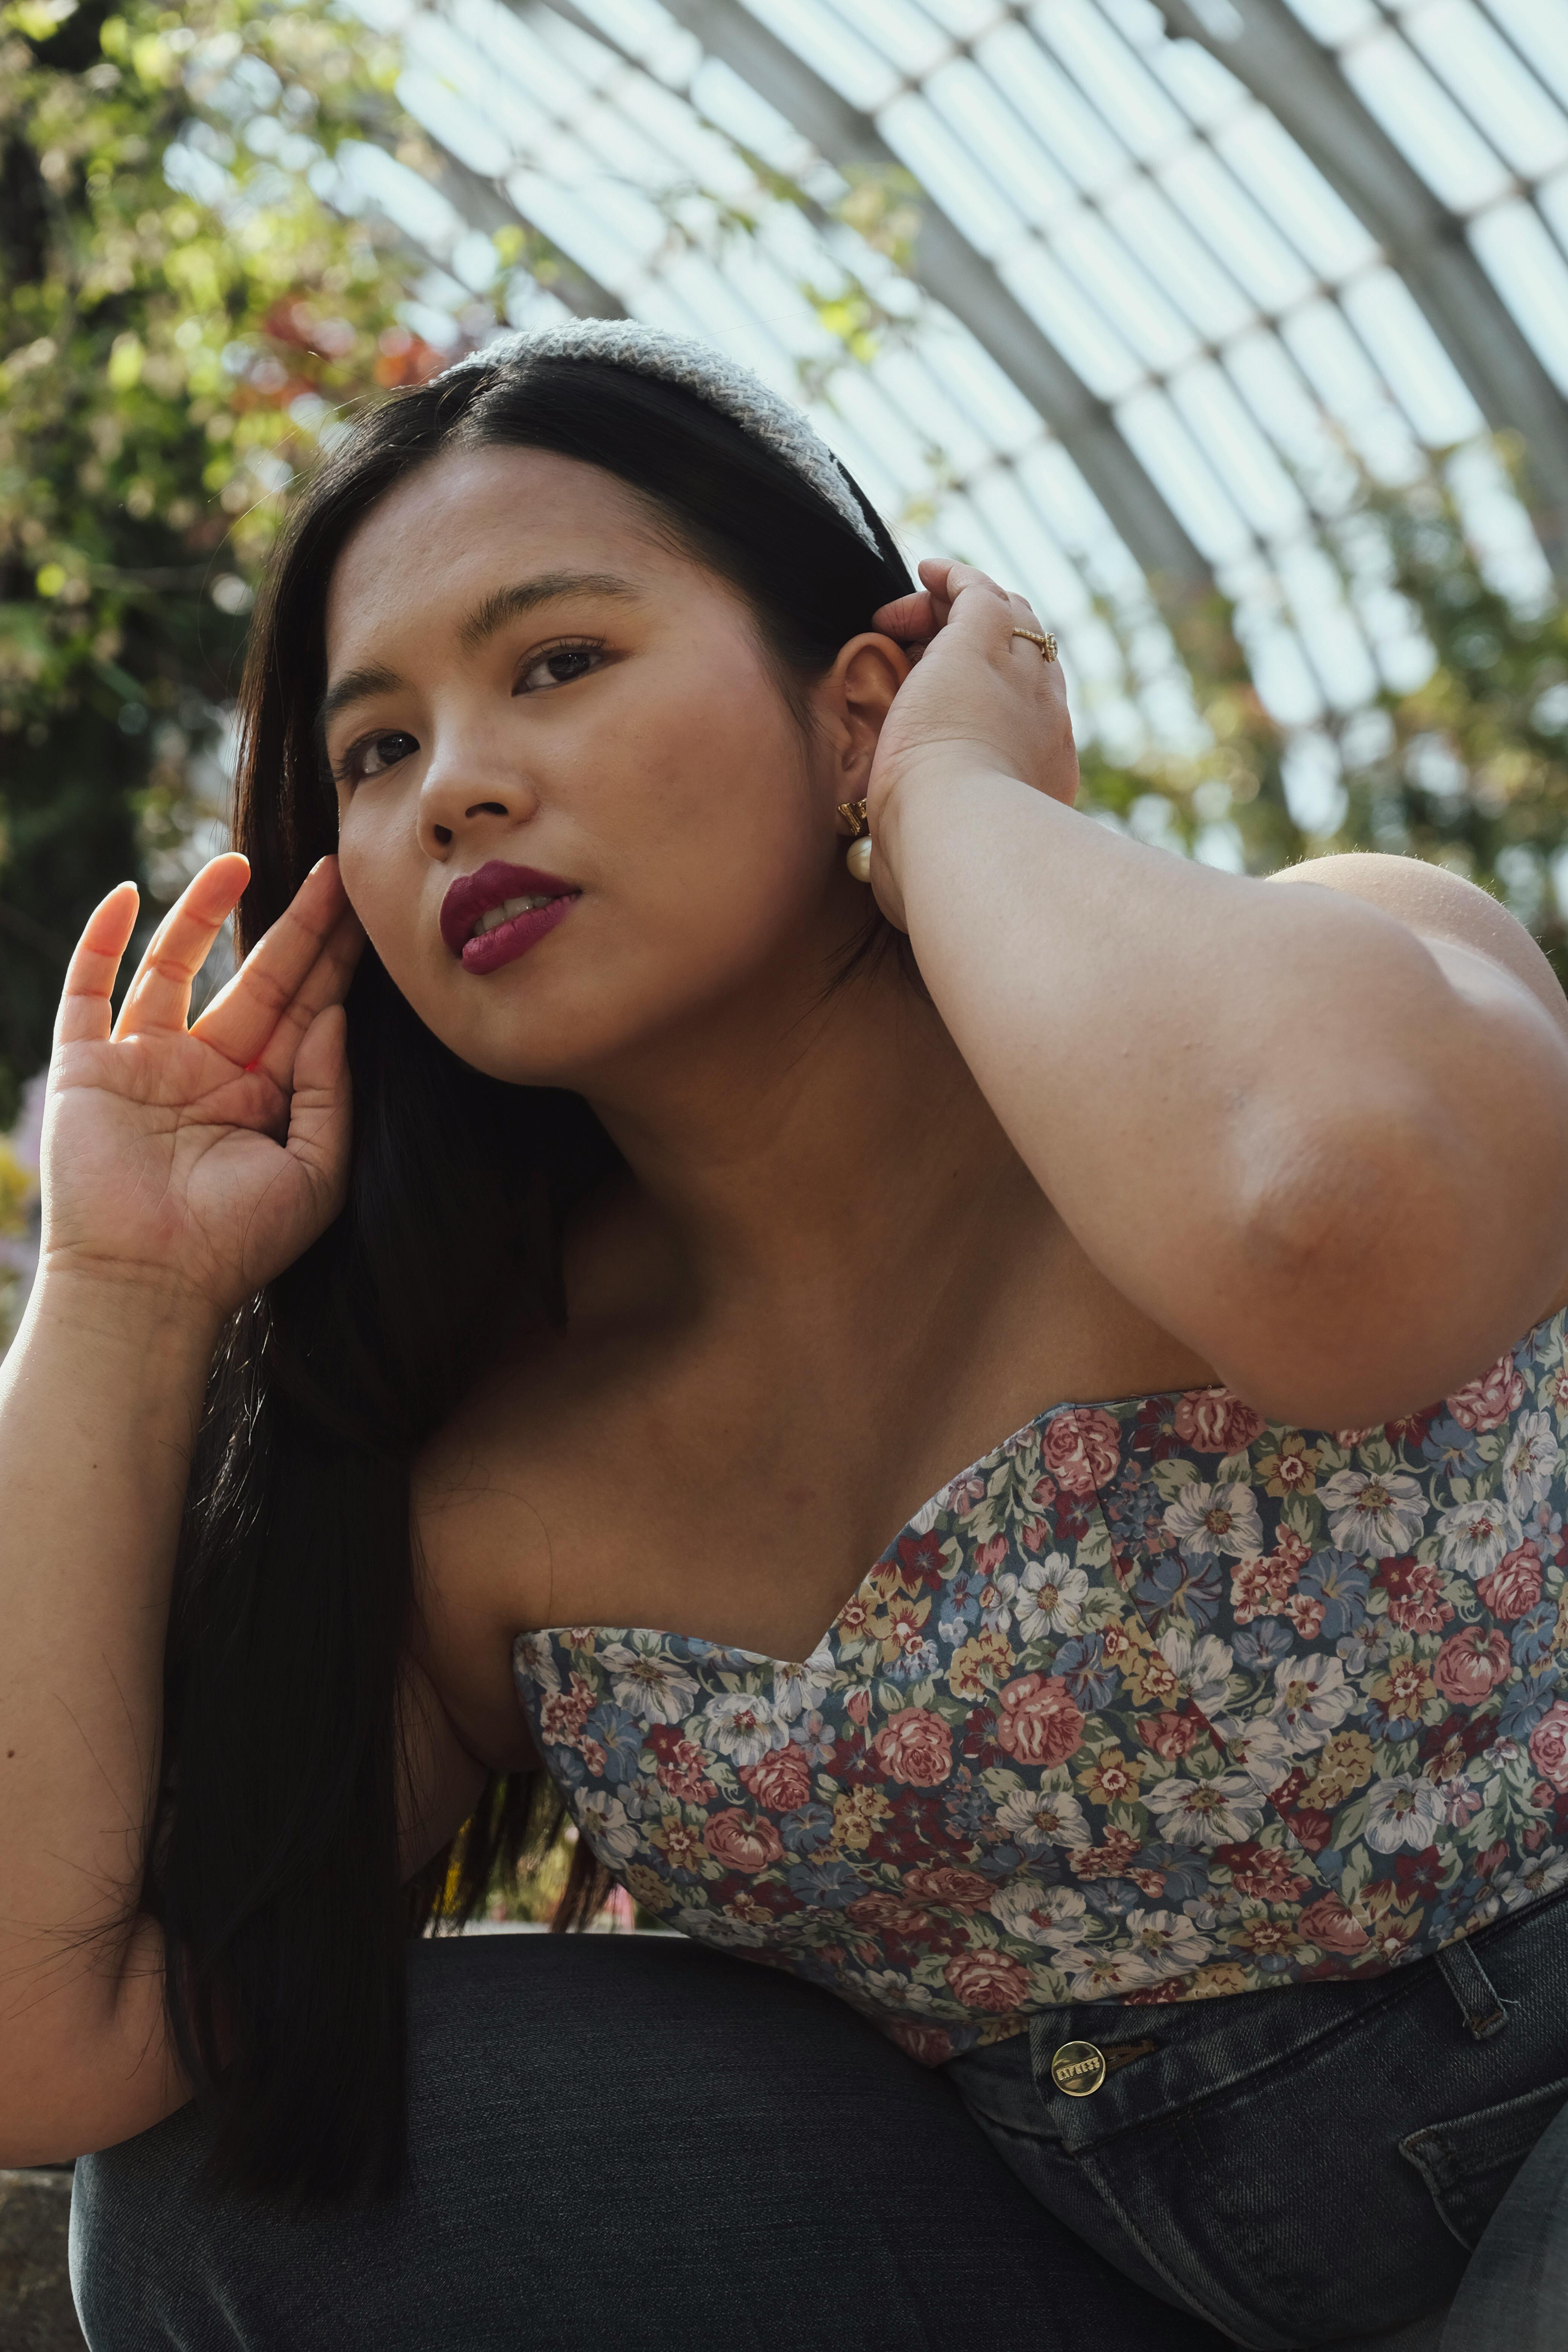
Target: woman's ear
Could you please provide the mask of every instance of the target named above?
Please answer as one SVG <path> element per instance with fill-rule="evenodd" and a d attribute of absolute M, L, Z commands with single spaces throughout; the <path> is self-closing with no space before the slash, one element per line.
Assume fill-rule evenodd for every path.
<path fill-rule="evenodd" d="M 892 638 L 876 632 L 865 632 L 847 641 L 817 691 L 819 720 L 834 762 L 835 793 L 840 799 L 858 797 L 859 782 L 869 772 L 883 724 L 895 695 L 911 669 L 905 650 Z"/>

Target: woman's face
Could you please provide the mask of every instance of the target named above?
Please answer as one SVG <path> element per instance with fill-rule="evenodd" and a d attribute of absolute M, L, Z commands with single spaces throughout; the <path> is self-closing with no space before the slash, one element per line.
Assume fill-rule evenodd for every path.
<path fill-rule="evenodd" d="M 546 451 L 499 447 L 442 457 L 396 487 L 359 525 L 336 563 L 328 600 L 325 739 L 339 796 L 341 866 L 348 894 L 389 974 L 427 1025 L 469 1065 L 504 1080 L 584 1086 L 645 1045 L 730 1013 L 790 1013 L 865 919 L 867 894 L 844 873 L 833 807 L 862 792 L 880 719 L 907 666 L 895 645 L 870 633 L 851 641 L 810 697 L 816 725 L 808 742 L 762 652 L 749 606 L 727 583 L 663 541 L 646 502 L 600 468 Z"/>

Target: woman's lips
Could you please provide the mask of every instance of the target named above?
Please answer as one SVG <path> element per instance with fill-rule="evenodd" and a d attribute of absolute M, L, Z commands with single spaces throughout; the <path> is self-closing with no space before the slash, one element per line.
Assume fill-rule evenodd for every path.
<path fill-rule="evenodd" d="M 477 974 L 485 974 L 526 953 L 562 921 L 576 903 L 577 893 L 569 893 L 515 916 L 486 933 L 468 939 L 462 947 L 461 961 L 466 971 Z"/>
<path fill-rule="evenodd" d="M 484 974 L 526 952 L 565 916 L 580 894 L 574 886 L 557 876 L 493 859 L 470 875 L 459 877 L 446 891 L 438 920 L 445 943 L 468 971 Z M 489 918 L 486 929 L 476 933 L 476 925 Z"/>

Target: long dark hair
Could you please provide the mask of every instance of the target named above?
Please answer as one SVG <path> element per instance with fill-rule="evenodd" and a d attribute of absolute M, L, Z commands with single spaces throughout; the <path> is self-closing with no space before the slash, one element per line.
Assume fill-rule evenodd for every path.
<path fill-rule="evenodd" d="M 515 1866 L 545 1845 L 562 1818 L 542 1774 L 491 1776 L 470 1822 L 409 1888 L 398 1884 L 399 1671 L 419 1602 L 410 1516 L 410 1462 L 461 1401 L 471 1355 L 468 1301 L 494 1292 L 498 1260 L 509 1261 L 521 1310 L 561 1321 L 560 1241 L 572 1210 L 619 1164 L 603 1128 L 575 1094 L 497 1083 L 465 1066 L 425 1027 L 367 950 L 348 1000 L 355 1130 L 348 1203 L 302 1258 L 233 1318 L 216 1355 L 188 1495 L 166 1654 L 163 1769 L 148 1861 L 146 1903 L 165 1925 L 167 2011 L 176 2053 L 216 2125 L 214 2166 L 231 2183 L 305 2202 L 393 2190 L 405 2167 L 403 1940 L 435 1923 L 472 1917 L 501 1861 Z M 887 529 L 867 506 L 879 552 L 773 451 L 689 392 L 590 360 L 527 358 L 465 366 L 364 417 L 300 499 L 256 611 L 244 683 L 235 839 L 253 868 L 238 921 L 246 949 L 280 915 L 315 858 L 336 846 L 336 807 L 315 724 L 324 682 L 324 606 L 331 569 L 349 532 L 394 484 L 447 449 L 497 445 L 541 447 L 595 464 L 638 490 L 681 544 L 746 595 L 782 688 L 792 700 L 910 579 Z M 556 1925 L 583 1920 L 604 1894 L 593 1858 L 582 1846 Z"/>

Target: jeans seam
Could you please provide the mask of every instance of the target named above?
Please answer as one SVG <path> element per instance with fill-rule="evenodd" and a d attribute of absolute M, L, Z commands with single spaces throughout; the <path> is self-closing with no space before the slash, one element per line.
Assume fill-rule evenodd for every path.
<path fill-rule="evenodd" d="M 1081 2164 L 1102 2204 L 1107 2207 L 1120 2227 L 1154 2273 L 1163 2280 L 1182 2306 L 1237 2342 L 1244 2340 L 1235 2337 L 1236 2315 L 1250 2327 L 1254 2317 L 1237 2307 L 1236 2315 L 1226 2319 L 1195 2298 L 1189 2284 L 1173 2273 L 1110 2186 L 1102 2168 L 1091 2153 L 1071 2158 L 1077 2164 Z"/>
<path fill-rule="evenodd" d="M 1157 2116 L 1133 2116 L 1110 2128 L 1092 2144 L 1097 2147 L 1110 2145 L 1128 2132 L 1142 2129 L 1155 2122 L 1174 2122 L 1200 2111 L 1216 2098 L 1265 2083 L 1283 2068 L 1297 2064 L 1302 2058 L 1349 2028 L 1359 2028 L 1364 2021 L 1380 2018 L 1396 2002 L 1419 1997 L 1420 1984 L 1399 1984 L 1400 1970 L 1390 1970 L 1388 1989 L 1356 2011 L 1352 2018 L 1315 2030 L 1309 2037 L 1245 2070 L 1216 2083 Z M 1047 2095 L 1037 2074 L 1035 2078 L 1037 2095 L 1045 2105 Z M 1259 2000 L 1275 1997 L 1259 1993 Z"/>

